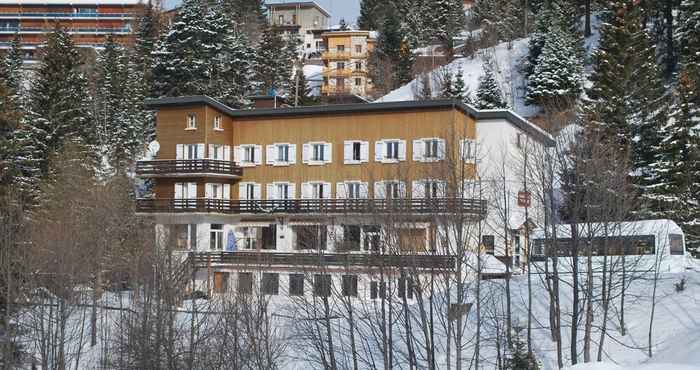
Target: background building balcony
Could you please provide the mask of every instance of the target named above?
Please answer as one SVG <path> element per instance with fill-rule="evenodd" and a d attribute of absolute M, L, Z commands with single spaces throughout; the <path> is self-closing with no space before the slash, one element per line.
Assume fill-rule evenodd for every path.
<path fill-rule="evenodd" d="M 218 177 L 237 178 L 242 176 L 243 172 L 241 167 L 237 166 L 235 162 L 230 161 L 207 159 L 195 159 L 193 160 L 168 160 L 138 161 L 136 165 L 136 174 L 141 177 L 182 177 L 201 176 Z"/>
<path fill-rule="evenodd" d="M 326 51 L 322 53 L 322 55 L 321 59 L 328 60 L 346 60 L 351 58 L 352 53 L 349 51 Z"/>
<path fill-rule="evenodd" d="M 341 215 L 364 214 L 428 215 L 439 215 L 452 214 L 469 215 L 482 219 L 486 211 L 486 202 L 482 200 L 461 198 L 439 198 L 417 199 L 406 198 L 396 199 L 298 199 L 276 200 L 238 200 L 202 198 L 188 199 L 158 198 L 154 199 L 137 199 L 137 212 L 146 213 L 213 213 L 262 215 L 279 214 L 302 215 L 326 215 L 330 214 Z"/>
<path fill-rule="evenodd" d="M 18 13 L 14 12 L 0 12 L 0 19 L 79 19 L 130 19 L 135 17 L 135 13 L 81 13 L 73 12 L 75 13 L 61 12 L 22 12 Z"/>
<path fill-rule="evenodd" d="M 316 266 L 325 268 L 330 267 L 389 268 L 405 268 L 450 270 L 455 268 L 455 257 L 448 255 L 416 254 L 379 254 L 369 252 L 365 254 L 351 253 L 305 253 L 253 252 L 238 251 L 240 252 L 189 252 L 186 262 L 196 268 L 206 268 L 209 264 L 216 265 L 239 266 L 312 267 Z"/>
<path fill-rule="evenodd" d="M 321 87 L 321 93 L 327 95 L 347 95 L 352 93 L 352 89 L 348 86 L 340 87 L 329 85 L 325 85 Z"/>
<path fill-rule="evenodd" d="M 352 73 L 352 70 L 348 68 L 339 69 L 337 68 L 324 68 L 323 72 L 324 76 L 331 78 L 342 77 L 350 77 Z"/>

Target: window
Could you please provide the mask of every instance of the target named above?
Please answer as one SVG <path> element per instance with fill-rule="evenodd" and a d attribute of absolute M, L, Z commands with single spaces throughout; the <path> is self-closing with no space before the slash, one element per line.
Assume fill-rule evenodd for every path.
<path fill-rule="evenodd" d="M 345 51 L 344 46 L 345 45 L 337 45 L 336 47 L 338 52 L 343 52 Z"/>
<path fill-rule="evenodd" d="M 311 142 L 303 145 L 303 154 L 302 159 L 304 163 L 311 165 L 321 165 L 331 163 L 332 144 L 325 142 Z"/>
<path fill-rule="evenodd" d="M 341 71 L 345 69 L 345 63 L 343 62 L 337 62 L 336 65 L 337 70 L 341 70 Z"/>
<path fill-rule="evenodd" d="M 669 234 L 670 252 L 671 255 L 684 255 L 683 236 L 679 234 Z"/>
<path fill-rule="evenodd" d="M 445 143 L 443 139 L 435 138 L 425 138 L 423 139 L 418 139 L 413 141 L 413 160 L 421 162 L 430 162 L 443 159 L 445 155 Z"/>
<path fill-rule="evenodd" d="M 495 241 L 495 236 L 493 235 L 482 235 L 482 239 L 481 243 L 483 247 L 486 254 L 490 254 L 493 255 L 494 253 Z"/>
<path fill-rule="evenodd" d="M 342 275 L 342 292 L 343 296 L 348 297 L 357 297 L 357 289 L 358 277 L 355 275 Z"/>
<path fill-rule="evenodd" d="M 214 272 L 214 292 L 217 293 L 226 293 L 228 290 L 228 283 L 230 274 L 226 272 Z"/>
<path fill-rule="evenodd" d="M 223 250 L 223 224 L 211 224 L 210 231 L 210 250 Z"/>
<path fill-rule="evenodd" d="M 388 159 L 394 160 L 398 160 L 399 156 L 399 143 L 396 141 L 385 142 L 385 147 L 386 149 L 385 154 L 385 158 Z"/>
<path fill-rule="evenodd" d="M 279 15 L 278 18 L 278 23 L 279 25 L 283 25 L 284 23 L 284 15 Z"/>
<path fill-rule="evenodd" d="M 362 45 L 360 44 L 356 45 L 355 46 L 355 52 L 358 53 L 362 53 Z"/>
<path fill-rule="evenodd" d="M 381 245 L 381 236 L 379 227 L 373 226 L 367 226 L 363 228 L 364 235 L 364 239 L 363 248 L 366 251 L 379 252 Z"/>
<path fill-rule="evenodd" d="M 289 296 L 304 296 L 304 274 L 289 274 Z"/>
<path fill-rule="evenodd" d="M 277 161 L 282 162 L 288 162 L 289 160 L 289 145 L 278 145 L 277 148 Z"/>
<path fill-rule="evenodd" d="M 355 65 L 355 70 L 357 71 L 361 71 L 362 69 L 362 62 L 356 62 Z"/>
<path fill-rule="evenodd" d="M 460 141 L 460 154 L 463 161 L 472 162 L 476 159 L 476 141 L 469 139 Z"/>
<path fill-rule="evenodd" d="M 331 290 L 331 275 L 327 274 L 314 274 L 314 295 L 322 297 L 326 297 L 330 296 Z"/>
<path fill-rule="evenodd" d="M 391 139 L 387 140 L 380 140 L 375 143 L 375 160 L 379 162 L 388 163 L 393 163 L 405 160 L 406 146 L 405 140 Z"/>
<path fill-rule="evenodd" d="M 176 249 L 185 250 L 196 250 L 197 234 L 197 224 L 181 224 L 177 225 L 172 225 L 172 229 L 175 235 L 175 239 Z"/>
<path fill-rule="evenodd" d="M 275 273 L 263 273 L 262 278 L 262 293 L 268 295 L 278 295 L 279 289 L 279 274 Z"/>
<path fill-rule="evenodd" d="M 296 163 L 296 145 L 287 143 L 275 143 L 277 144 L 267 145 L 267 158 L 266 160 L 267 164 L 275 166 L 285 166 Z"/>
<path fill-rule="evenodd" d="M 230 147 L 225 145 L 215 144 L 209 144 L 209 154 L 208 152 L 209 159 L 222 160 L 226 161 L 230 160 Z"/>
<path fill-rule="evenodd" d="M 276 187 L 277 199 L 291 199 L 290 184 L 284 183 L 279 183 L 275 185 Z"/>
<path fill-rule="evenodd" d="M 255 147 L 251 146 L 246 146 L 248 147 L 244 147 L 244 162 L 255 163 L 256 161 L 256 152 Z"/>
<path fill-rule="evenodd" d="M 378 282 L 374 281 L 370 283 L 370 298 L 373 299 L 382 298 L 382 299 L 386 298 L 386 283 L 384 282 Z"/>
<path fill-rule="evenodd" d="M 241 194 L 239 194 L 241 199 L 250 200 L 260 199 L 259 198 L 259 189 L 258 191 L 259 185 L 252 183 L 245 183 L 240 185 L 240 190 Z"/>
<path fill-rule="evenodd" d="M 262 228 L 262 248 L 268 250 L 272 250 L 276 249 L 277 229 L 276 224 L 272 224 Z"/>
<path fill-rule="evenodd" d="M 234 146 L 234 161 L 241 165 L 241 166 L 248 167 L 259 165 L 262 163 L 262 146 L 258 145 L 250 144 L 244 144 L 246 145 Z"/>
<path fill-rule="evenodd" d="M 75 9 L 77 14 L 97 14 L 97 9 L 94 7 L 79 7 Z"/>
<path fill-rule="evenodd" d="M 307 43 L 306 46 L 307 49 L 310 49 L 311 48 L 311 44 L 309 43 Z"/>
<path fill-rule="evenodd" d="M 344 142 L 344 164 L 358 164 L 363 163 L 368 161 L 368 151 L 369 143 L 364 141 L 349 140 Z"/>
<path fill-rule="evenodd" d="M 361 86 L 362 84 L 362 79 L 360 78 L 355 78 L 355 86 Z"/>
<path fill-rule="evenodd" d="M 343 243 L 339 249 L 342 251 L 359 251 L 361 244 L 361 227 L 358 225 L 343 225 Z"/>
<path fill-rule="evenodd" d="M 251 272 L 238 272 L 238 294 L 252 294 L 253 282 L 253 277 Z"/>
<path fill-rule="evenodd" d="M 294 199 L 296 195 L 295 194 L 295 184 L 287 182 L 277 182 L 273 183 L 267 184 L 267 199 L 272 200 L 279 200 Z"/>
<path fill-rule="evenodd" d="M 435 139 L 429 139 L 424 141 L 424 157 L 427 158 L 434 158 L 436 159 L 440 157 L 439 148 L 439 140 Z"/>
<path fill-rule="evenodd" d="M 257 241 L 258 229 L 255 227 L 243 227 L 242 230 L 243 238 L 242 236 L 243 245 L 243 249 L 250 250 L 256 250 L 258 245 Z"/>
<path fill-rule="evenodd" d="M 324 75 L 323 80 L 323 84 L 324 86 L 328 86 L 329 82 L 329 81 L 328 77 L 325 77 Z"/>
<path fill-rule="evenodd" d="M 175 208 L 196 208 L 197 190 L 197 183 L 191 182 L 189 183 L 175 183 L 174 188 L 174 196 L 175 200 L 174 205 Z"/>
<path fill-rule="evenodd" d="M 210 199 L 230 199 L 230 184 L 212 183 L 205 183 L 205 198 Z"/>
<path fill-rule="evenodd" d="M 361 197 L 361 183 L 355 182 L 351 182 L 353 183 L 347 183 L 345 184 L 346 188 L 346 193 L 347 198 L 354 199 L 360 199 Z"/>
<path fill-rule="evenodd" d="M 398 283 L 398 294 L 400 298 L 413 299 L 414 291 L 414 286 L 412 278 L 399 278 Z"/>
<path fill-rule="evenodd" d="M 386 195 L 387 198 L 401 198 L 402 196 L 401 187 L 401 183 L 394 181 L 392 182 L 387 182 L 385 183 Z"/>
<path fill-rule="evenodd" d="M 425 197 L 428 198 L 438 198 L 442 196 L 443 196 L 443 190 L 442 192 L 443 184 L 443 183 L 439 181 L 426 181 L 424 185 L 425 187 Z"/>
<path fill-rule="evenodd" d="M 313 183 L 312 185 L 311 183 L 312 189 L 312 197 L 316 199 L 321 199 L 328 198 L 329 196 L 329 191 L 328 186 L 324 186 L 327 184 L 321 183 Z"/>
<path fill-rule="evenodd" d="M 176 144 L 176 160 L 183 160 L 204 159 L 204 154 L 205 144 Z"/>
<path fill-rule="evenodd" d="M 187 124 L 186 129 L 187 129 L 191 130 L 196 129 L 196 118 L 195 114 L 188 114 L 187 117 Z"/>
<path fill-rule="evenodd" d="M 307 225 L 303 226 L 292 226 L 296 239 L 296 250 L 325 250 L 327 245 L 327 230 L 325 225 Z"/>

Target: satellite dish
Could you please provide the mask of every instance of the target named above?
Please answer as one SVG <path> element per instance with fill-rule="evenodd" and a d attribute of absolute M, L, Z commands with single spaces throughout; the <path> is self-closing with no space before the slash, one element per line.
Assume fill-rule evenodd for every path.
<path fill-rule="evenodd" d="M 160 145 L 158 141 L 154 140 L 148 144 L 148 148 L 152 155 L 156 155 L 160 148 Z"/>

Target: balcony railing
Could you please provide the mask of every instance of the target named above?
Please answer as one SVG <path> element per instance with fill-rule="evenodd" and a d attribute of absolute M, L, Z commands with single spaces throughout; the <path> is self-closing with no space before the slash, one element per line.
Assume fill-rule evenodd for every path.
<path fill-rule="evenodd" d="M 350 77 L 352 73 L 352 70 L 348 68 L 326 68 L 322 71 L 324 75 L 332 78 L 337 77 Z"/>
<path fill-rule="evenodd" d="M 340 87 L 329 85 L 325 85 L 320 88 L 322 89 L 321 90 L 322 94 L 333 95 L 344 95 L 351 94 L 352 90 L 350 87 Z"/>
<path fill-rule="evenodd" d="M 77 28 L 73 28 L 67 29 L 67 33 L 87 33 L 91 34 L 112 33 L 119 33 L 123 34 L 132 32 L 131 31 L 130 27 L 112 27 L 90 28 Z M 53 31 L 53 27 L 0 27 L 0 33 L 47 33 Z"/>
<path fill-rule="evenodd" d="M 18 13 L 0 12 L 0 18 L 49 18 L 53 19 L 58 18 L 132 18 L 136 15 L 133 13 L 79 13 L 57 12 L 41 13 L 43 12 L 22 12 Z"/>
<path fill-rule="evenodd" d="M 334 60 L 343 59 L 350 59 L 352 54 L 348 51 L 326 51 L 322 53 L 322 59 Z"/>
<path fill-rule="evenodd" d="M 207 174 L 219 176 L 236 177 L 242 176 L 243 172 L 241 167 L 237 166 L 235 162 L 230 161 L 207 159 L 194 159 L 192 160 L 167 160 L 139 161 L 136 165 L 136 174 L 142 177 L 163 177 L 183 175 L 203 174 Z"/>
<path fill-rule="evenodd" d="M 385 214 L 428 215 L 451 214 L 468 214 L 483 217 L 486 211 L 486 202 L 482 200 L 459 198 L 399 199 L 298 199 L 276 200 L 236 200 L 203 198 L 187 199 L 159 198 L 155 199 L 137 199 L 137 211 L 145 213 L 213 213 L 236 214 L 296 214 L 300 215 L 321 214 Z"/>
<path fill-rule="evenodd" d="M 198 268 L 207 267 L 209 263 L 216 264 L 252 266 L 281 266 L 304 267 L 353 267 L 380 268 L 435 269 L 448 270 L 455 268 L 455 257 L 448 255 L 414 254 L 393 255 L 387 254 L 376 254 L 370 253 L 366 254 L 348 253 L 289 253 L 267 252 L 188 252 L 188 262 Z"/>

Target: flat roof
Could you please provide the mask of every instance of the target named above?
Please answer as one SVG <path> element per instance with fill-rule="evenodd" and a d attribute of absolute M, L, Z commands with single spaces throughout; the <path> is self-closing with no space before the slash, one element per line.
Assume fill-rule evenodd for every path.
<path fill-rule="evenodd" d="M 316 8 L 322 13 L 328 17 L 331 17 L 330 13 L 323 8 L 314 1 L 298 1 L 296 2 L 271 2 L 273 3 L 266 2 L 265 6 L 269 8 L 284 8 L 284 9 L 300 7 L 301 8 Z"/>
<path fill-rule="evenodd" d="M 363 103 L 328 105 L 301 107 L 250 109 L 241 110 L 232 108 L 211 97 L 203 95 L 197 96 L 167 97 L 146 100 L 146 105 L 151 108 L 181 106 L 208 105 L 217 109 L 231 116 L 244 118 L 253 117 L 285 117 L 311 115 L 328 115 L 352 113 L 363 113 L 405 111 L 427 109 L 456 109 L 477 120 L 506 120 L 542 143 L 547 146 L 552 146 L 556 143 L 550 134 L 510 110 L 479 110 L 458 100 L 442 99 L 419 101 L 410 101 L 388 102 L 368 104 Z"/>

